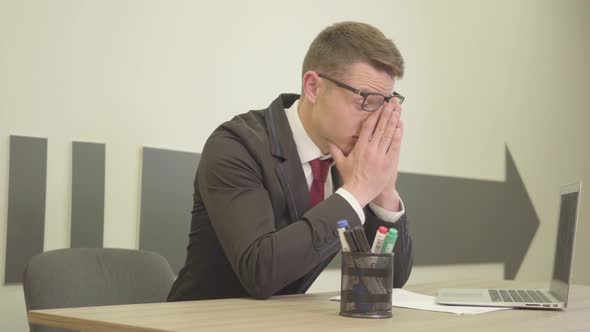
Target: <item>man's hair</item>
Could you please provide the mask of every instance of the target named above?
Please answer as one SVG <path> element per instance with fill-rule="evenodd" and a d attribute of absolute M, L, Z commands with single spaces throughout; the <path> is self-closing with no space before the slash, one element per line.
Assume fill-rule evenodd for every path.
<path fill-rule="evenodd" d="M 393 42 L 389 39 L 378 29 L 368 24 L 348 21 L 334 24 L 321 31 L 311 44 L 304 59 L 302 69 L 302 76 L 310 69 L 339 79 L 352 64 L 359 62 L 364 62 L 387 73 L 393 78 L 402 78 L 404 73 L 404 62 L 401 54 Z"/>

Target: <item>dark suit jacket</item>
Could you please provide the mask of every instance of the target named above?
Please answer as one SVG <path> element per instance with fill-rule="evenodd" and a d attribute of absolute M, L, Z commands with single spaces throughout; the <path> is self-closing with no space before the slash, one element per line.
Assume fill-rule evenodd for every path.
<path fill-rule="evenodd" d="M 348 202 L 339 195 L 332 195 L 311 209 L 307 184 L 285 112 L 300 96 L 292 94 L 282 94 L 268 108 L 239 115 L 217 128 L 205 144 L 194 183 L 195 191 L 186 262 L 170 292 L 168 300 L 173 301 L 251 296 L 258 299 L 265 299 L 273 295 L 304 293 L 341 248 L 336 227 L 336 221 L 347 219 L 352 227 L 360 225 L 360 219 Z M 408 279 L 412 266 L 412 243 L 408 232 L 406 215 L 393 224 L 379 220 L 367 206 L 365 228 L 370 244 L 379 225 L 393 227 L 399 231 L 395 249 L 394 287 L 402 287 Z M 332 178 L 335 189 L 342 185 L 342 179 L 333 166 Z"/>

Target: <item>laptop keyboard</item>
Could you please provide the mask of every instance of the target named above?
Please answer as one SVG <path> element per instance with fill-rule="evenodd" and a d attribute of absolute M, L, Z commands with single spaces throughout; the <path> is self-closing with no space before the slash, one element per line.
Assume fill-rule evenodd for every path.
<path fill-rule="evenodd" d="M 517 290 L 499 289 L 497 290 L 493 289 L 489 289 L 489 294 L 493 302 L 519 302 L 542 303 L 551 303 L 552 301 L 544 295 L 542 291 L 536 290 Z"/>

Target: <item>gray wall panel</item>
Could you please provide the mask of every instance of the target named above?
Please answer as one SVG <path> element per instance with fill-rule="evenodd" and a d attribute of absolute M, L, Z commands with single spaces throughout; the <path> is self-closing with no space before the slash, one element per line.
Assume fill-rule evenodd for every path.
<path fill-rule="evenodd" d="M 139 248 L 156 252 L 167 258 L 173 269 L 177 273 L 183 265 L 186 255 L 186 247 L 188 243 L 188 235 L 190 227 L 190 212 L 192 208 L 193 182 L 199 160 L 201 154 L 150 148 L 143 148 L 142 171 L 140 225 L 140 235 Z"/>
<path fill-rule="evenodd" d="M 77 142 L 73 142 L 72 149 L 72 186 L 71 223 L 70 246 L 74 248 L 80 247 L 99 248 L 103 247 L 104 213 L 105 185 L 105 144 L 97 143 Z"/>
<path fill-rule="evenodd" d="M 23 272 L 30 258 L 43 251 L 46 192 L 47 146 L 47 139 L 21 136 L 10 136 L 9 176 L 7 231 L 5 284 L 18 283 L 22 282 Z"/>

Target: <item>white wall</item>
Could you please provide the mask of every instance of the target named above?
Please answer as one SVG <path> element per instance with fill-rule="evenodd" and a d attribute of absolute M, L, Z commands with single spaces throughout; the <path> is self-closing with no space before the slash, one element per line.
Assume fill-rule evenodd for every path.
<path fill-rule="evenodd" d="M 504 179 L 504 143 L 509 145 L 542 223 L 517 278 L 526 279 L 547 278 L 555 240 L 557 189 L 561 184 L 581 177 L 590 189 L 590 154 L 588 150 L 590 116 L 585 93 L 588 88 L 590 44 L 588 36 L 590 1 L 471 1 L 465 0 L 443 1 L 246 1 L 44 1 L 0 0 L 0 271 L 4 271 L 6 232 L 9 134 L 49 137 L 48 156 L 45 250 L 69 246 L 70 158 L 72 140 L 106 142 L 105 246 L 135 248 L 138 241 L 138 220 L 140 147 L 144 145 L 199 152 L 210 132 L 221 122 L 250 109 L 265 107 L 280 92 L 299 92 L 301 62 L 310 42 L 322 28 L 339 20 L 359 20 L 373 24 L 395 40 L 407 61 L 407 77 L 397 85 L 399 90 L 408 97 L 404 114 L 406 126 L 401 171 L 446 175 L 499 181 Z M 0 286 L 0 330 L 23 331 L 27 327 L 21 286 Z M 417 267 L 410 282 L 426 281 L 450 276 L 501 277 L 502 266 Z M 590 193 L 585 194 L 577 247 L 578 253 L 590 251 Z M 573 280 L 590 284 L 590 269 L 576 264 Z M 326 275 L 314 289 L 337 289 L 338 277 Z"/>

